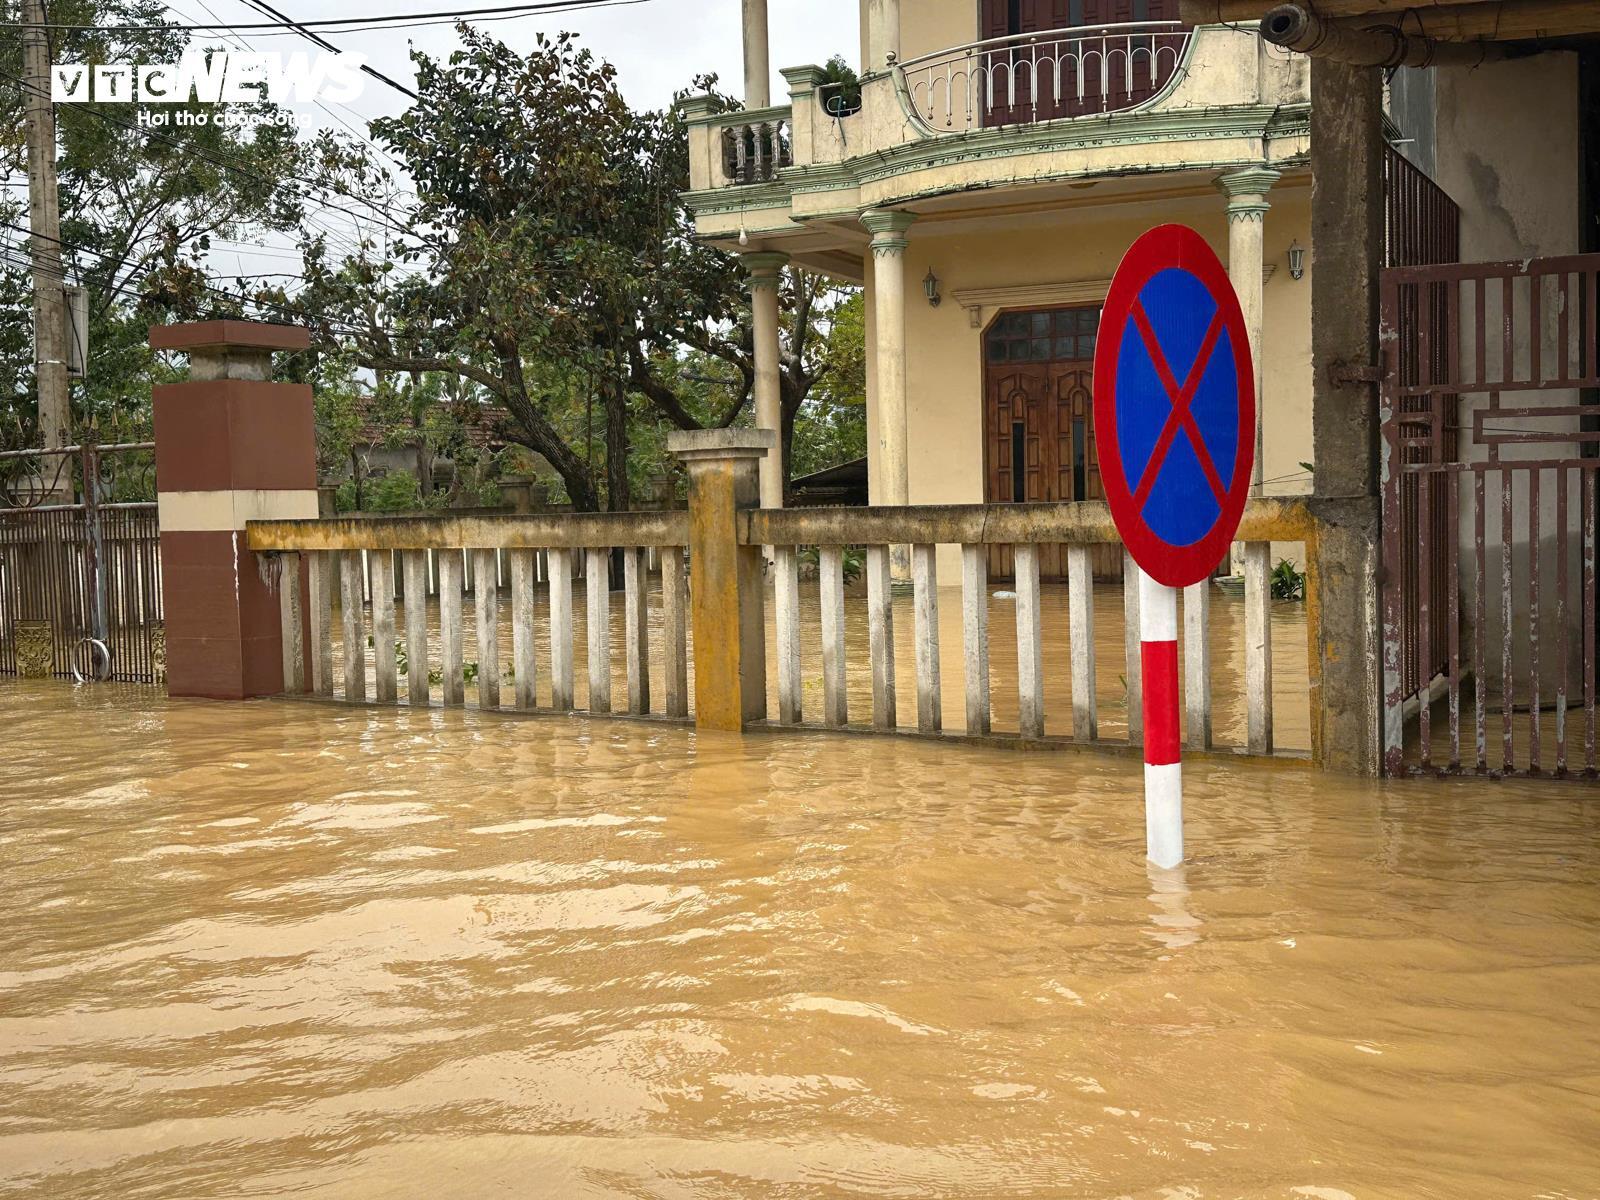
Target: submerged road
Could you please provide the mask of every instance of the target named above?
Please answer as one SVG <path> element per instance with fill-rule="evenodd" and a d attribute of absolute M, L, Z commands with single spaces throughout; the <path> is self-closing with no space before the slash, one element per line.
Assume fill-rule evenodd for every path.
<path fill-rule="evenodd" d="M 1027 755 L 918 741 L 820 735 L 709 737 L 670 726 L 274 703 L 173 703 L 148 690 L 0 682 L 5 777 L 0 803 L 0 1194 L 78 1197 L 1012 1197 L 1589 1197 L 1600 1193 L 1600 813 L 1592 786 L 1457 782 L 1381 786 L 1209 763 L 1188 771 L 1190 864 L 1167 874 L 1144 866 L 1139 764 L 1081 753 Z"/>

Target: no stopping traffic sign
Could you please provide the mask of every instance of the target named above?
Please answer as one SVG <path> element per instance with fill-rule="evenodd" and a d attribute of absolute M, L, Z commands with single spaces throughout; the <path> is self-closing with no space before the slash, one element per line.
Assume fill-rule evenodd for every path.
<path fill-rule="evenodd" d="M 1247 497 L 1254 459 L 1256 401 L 1248 335 L 1236 295 L 1218 257 L 1193 229 L 1166 224 L 1146 232 L 1127 252 L 1112 282 L 1102 315 L 1094 369 L 1095 438 L 1105 495 L 1120 534 L 1135 561 L 1152 578 L 1171 587 L 1184 587 L 1206 578 L 1223 558 L 1237 529 Z"/>
<path fill-rule="evenodd" d="M 1183 819 L 1178 690 L 1177 589 L 1202 582 L 1221 561 L 1242 517 L 1254 461 L 1256 402 L 1249 341 L 1237 297 L 1219 260 L 1201 236 L 1187 227 L 1167 224 L 1148 231 L 1129 248 L 1113 279 L 1103 311 L 1094 367 L 1095 439 L 1104 490 L 1115 524 L 1139 570 L 1125 585 L 1139 587 L 1147 855 L 1159 868 L 1177 867 L 1183 860 Z"/>

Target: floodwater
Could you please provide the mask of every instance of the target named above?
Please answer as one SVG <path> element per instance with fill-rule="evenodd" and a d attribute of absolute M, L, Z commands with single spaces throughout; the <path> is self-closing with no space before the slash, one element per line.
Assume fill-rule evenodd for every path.
<path fill-rule="evenodd" d="M 1032 754 L 914 739 L 799 733 L 705 736 L 675 725 L 264 701 L 240 705 L 176 702 L 133 689 L 0 682 L 6 781 L 0 807 L 0 1194 L 83 1197 L 521 1198 L 1038 1197 L 1580 1198 L 1600 1195 L 1600 813 L 1593 787 L 1464 781 L 1381 786 L 1211 761 L 1188 770 L 1190 863 L 1169 873 L 1143 863 L 1138 764 L 1092 754 Z"/>

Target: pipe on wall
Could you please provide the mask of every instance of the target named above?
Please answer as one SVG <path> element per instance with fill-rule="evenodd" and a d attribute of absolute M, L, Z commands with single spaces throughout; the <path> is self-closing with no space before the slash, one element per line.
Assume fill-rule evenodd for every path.
<path fill-rule="evenodd" d="M 1347 22 L 1329 21 L 1299 4 L 1281 4 L 1266 13 L 1259 26 L 1261 38 L 1275 45 L 1313 57 L 1321 57 L 1359 66 L 1420 68 L 1435 65 L 1458 65 L 1473 66 L 1505 57 L 1505 47 L 1489 42 L 1457 43 L 1440 42 L 1420 34 L 1409 34 L 1389 24 L 1363 27 Z"/>

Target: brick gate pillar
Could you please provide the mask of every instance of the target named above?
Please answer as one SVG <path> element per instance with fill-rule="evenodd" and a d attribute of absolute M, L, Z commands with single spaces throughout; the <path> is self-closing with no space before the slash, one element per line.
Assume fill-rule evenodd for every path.
<path fill-rule="evenodd" d="M 316 458 L 312 394 L 310 386 L 272 382 L 272 352 L 307 348 L 310 337 L 301 328 L 233 320 L 151 327 L 150 347 L 189 353 L 189 381 L 154 387 L 153 400 L 168 687 L 169 695 L 232 699 L 274 694 L 283 691 L 279 602 L 243 541 L 249 520 L 317 517 Z"/>

